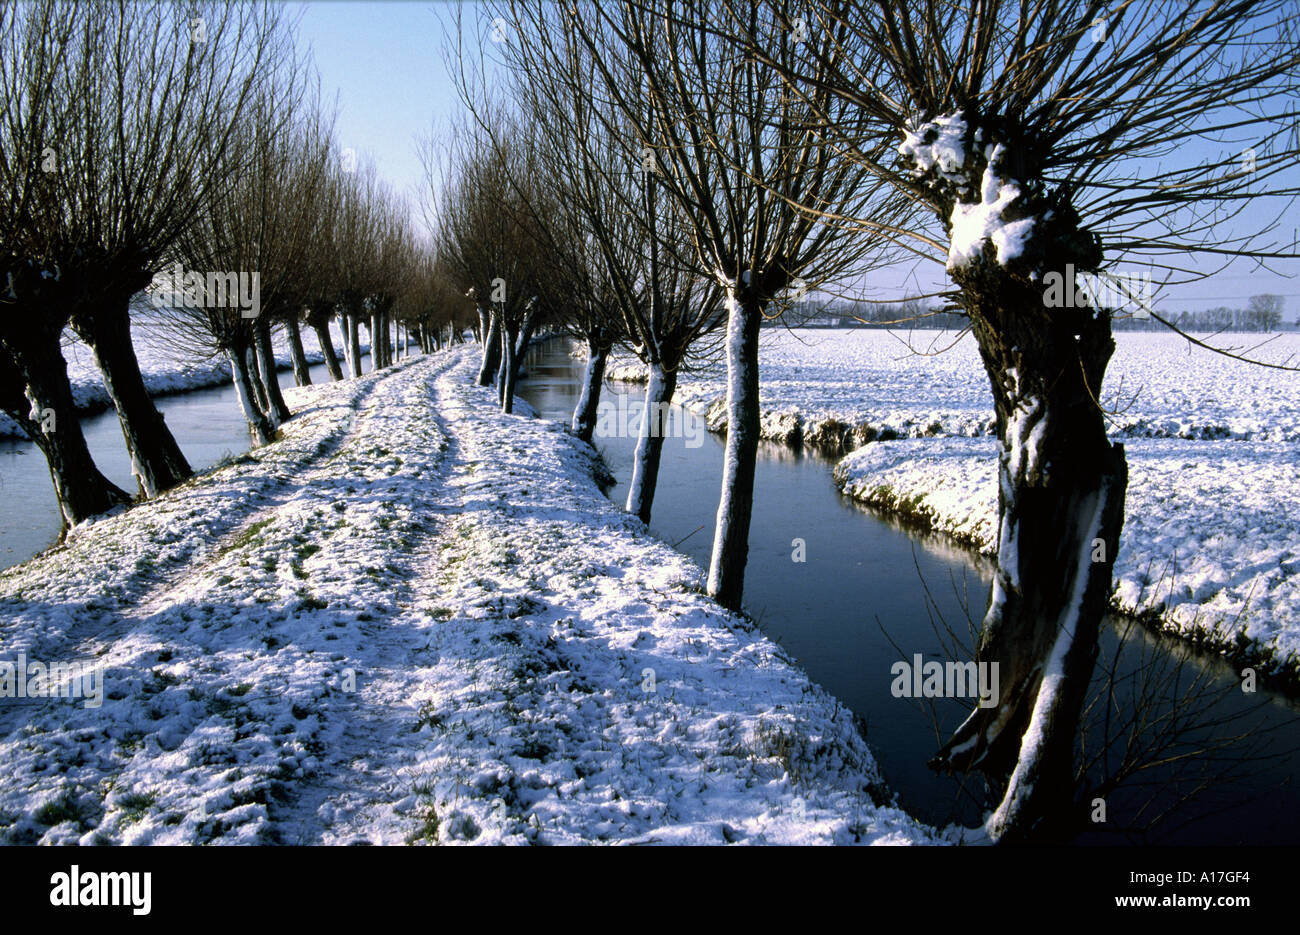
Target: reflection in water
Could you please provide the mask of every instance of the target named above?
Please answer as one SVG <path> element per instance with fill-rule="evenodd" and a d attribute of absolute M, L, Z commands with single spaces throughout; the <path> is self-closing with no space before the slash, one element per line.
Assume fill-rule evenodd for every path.
<path fill-rule="evenodd" d="M 900 699 L 891 695 L 891 664 L 919 653 L 925 661 L 967 658 L 987 600 L 992 562 L 942 536 L 921 532 L 843 496 L 833 484 L 829 459 L 765 441 L 760 446 L 746 583 L 746 608 L 759 625 L 859 718 L 887 780 L 904 807 L 927 822 L 978 824 L 982 816 L 975 794 L 983 783 L 934 775 L 924 764 L 965 714 L 967 702 L 957 699 Z M 1103 631 L 1096 690 L 1113 667 L 1116 687 L 1109 706 L 1104 692 L 1092 707 L 1084 755 L 1113 770 L 1122 759 L 1123 739 L 1131 735 L 1152 755 L 1159 746 L 1159 724 L 1183 726 L 1183 739 L 1160 755 L 1188 754 L 1191 780 L 1175 786 L 1173 768 L 1144 770 L 1107 797 L 1107 822 L 1081 842 L 1123 842 L 1118 826 L 1145 824 L 1197 784 L 1197 777 L 1233 762 L 1231 785 L 1219 779 L 1150 837 L 1161 843 L 1292 843 L 1300 826 L 1300 799 L 1289 781 L 1300 762 L 1299 706 L 1267 692 L 1244 696 L 1234 672 L 1219 658 L 1192 652 L 1187 644 L 1117 620 Z M 680 437 L 666 439 L 651 531 L 707 568 L 721 479 L 722 439 L 710 433 L 701 447 L 689 448 Z M 570 419 L 583 363 L 571 359 L 561 341 L 530 350 L 520 394 L 545 418 Z M 606 435 L 595 440 L 618 482 L 608 495 L 619 504 L 625 499 L 636 439 Z M 1145 693 L 1157 698 L 1141 715 L 1154 724 L 1133 732 L 1134 697 Z M 642 386 L 609 382 L 602 393 L 640 398 Z M 1217 744 L 1253 728 L 1259 751 L 1242 742 L 1219 750 Z M 1189 720 L 1205 723 L 1206 728 L 1186 730 Z M 795 561 L 802 539 L 805 562 Z"/>

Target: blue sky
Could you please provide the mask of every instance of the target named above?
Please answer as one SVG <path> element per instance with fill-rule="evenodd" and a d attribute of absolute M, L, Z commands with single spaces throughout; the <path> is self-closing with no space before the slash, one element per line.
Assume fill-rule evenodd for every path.
<path fill-rule="evenodd" d="M 326 100 L 339 99 L 338 129 L 341 146 L 355 149 L 362 158 L 372 157 L 381 176 L 416 203 L 425 185 L 424 172 L 417 150 L 417 139 L 441 125 L 461 107 L 445 63 L 446 30 L 452 29 L 456 3 L 412 0 L 405 2 L 304 2 L 290 10 L 298 14 L 300 43 L 311 48 Z M 1300 262 L 1288 261 L 1274 266 L 1296 278 L 1287 278 L 1240 262 L 1225 272 L 1197 283 L 1173 288 L 1161 296 L 1157 309 L 1200 309 L 1220 305 L 1243 306 L 1250 295 L 1268 292 L 1285 295 L 1285 318 L 1295 320 L 1300 312 Z M 894 300 L 918 288 L 933 289 L 937 265 L 920 266 L 914 275 L 904 269 L 872 273 L 869 299 Z M 1283 222 L 1289 233 L 1300 224 L 1300 216 Z"/>
<path fill-rule="evenodd" d="M 321 79 L 323 99 L 330 101 L 337 94 L 339 108 L 338 125 L 340 145 L 373 158 L 381 176 L 413 198 L 424 185 L 424 173 L 416 148 L 416 139 L 429 133 L 435 122 L 461 106 L 448 76 L 443 53 L 443 21 L 450 25 L 453 5 L 425 2 L 331 2 L 298 5 L 300 42 L 311 49 Z"/>

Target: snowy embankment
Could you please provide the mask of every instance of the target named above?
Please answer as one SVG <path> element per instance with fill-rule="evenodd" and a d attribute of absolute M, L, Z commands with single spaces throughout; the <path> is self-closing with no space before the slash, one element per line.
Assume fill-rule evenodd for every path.
<path fill-rule="evenodd" d="M 231 383 L 230 363 L 224 359 L 204 359 L 177 347 L 164 326 L 142 319 L 133 321 L 133 341 L 146 387 L 152 396 L 160 396 Z M 90 349 L 69 330 L 64 332 L 63 351 L 77 409 L 85 414 L 112 408 L 112 403 Z M 302 328 L 302 338 L 305 357 L 309 364 L 319 364 L 325 359 L 313 329 Z M 277 362 L 282 370 L 291 367 L 290 353 L 283 333 L 277 333 L 273 339 Z M 0 437 L 27 438 L 17 424 L 4 413 L 0 413 Z M 342 363 L 342 334 L 337 324 L 332 324 L 330 333 L 336 351 Z M 368 350 L 368 342 L 361 341 L 363 352 Z"/>
<path fill-rule="evenodd" d="M 415 841 L 693 843 L 931 843 L 937 836 L 894 807 L 849 712 L 807 679 L 778 647 L 696 590 L 701 571 L 602 496 L 592 479 L 592 453 L 553 423 L 498 412 L 491 389 L 474 386 L 475 348 L 457 348 L 355 380 L 287 391 L 297 414 L 278 441 L 208 472 L 159 499 L 75 529 L 65 544 L 0 575 L 0 659 L 98 662 L 105 690 L 100 708 L 72 699 L 0 700 L 0 838 L 6 841 L 164 843 Z"/>
<path fill-rule="evenodd" d="M 1131 471 L 1113 603 L 1124 612 L 1156 615 L 1169 631 L 1267 663 L 1300 678 L 1300 374 L 1242 363 L 1195 347 L 1173 333 L 1117 333 L 1117 347 L 1102 393 L 1112 439 L 1124 443 Z M 991 552 L 996 538 L 996 454 L 991 396 L 973 338 L 935 332 L 899 333 L 855 330 L 765 330 L 761 342 L 762 425 L 765 438 L 848 454 L 835 470 L 837 480 L 849 496 L 900 513 Z M 713 431 L 726 431 L 724 372 L 717 365 L 683 377 L 676 400 L 705 415 Z M 1236 345 L 1259 359 L 1294 364 L 1300 357 L 1300 334 L 1223 335 L 1213 340 L 1219 346 Z M 612 375 L 634 376 L 637 368 L 621 360 Z"/>
<path fill-rule="evenodd" d="M 1125 443 L 1130 474 L 1125 523 L 1115 567 L 1114 607 L 1130 615 L 1156 614 L 1165 629 L 1218 649 L 1240 651 L 1245 658 L 1274 663 L 1277 672 L 1300 674 L 1300 465 L 1295 445 L 1251 442 L 1194 442 L 1164 439 Z M 837 483 L 855 499 L 914 518 L 928 528 L 950 534 L 992 555 L 997 541 L 997 449 L 993 439 L 945 439 L 868 444 L 843 459 L 834 470 Z"/>

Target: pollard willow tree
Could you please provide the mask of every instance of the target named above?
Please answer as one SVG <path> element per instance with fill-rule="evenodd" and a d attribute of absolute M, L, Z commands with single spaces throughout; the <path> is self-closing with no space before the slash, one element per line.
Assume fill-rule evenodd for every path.
<path fill-rule="evenodd" d="M 61 213 L 57 183 L 44 168 L 50 166 L 51 142 L 59 140 L 72 121 L 73 98 L 59 89 L 70 82 L 64 63 L 73 58 L 79 38 L 76 13 L 71 7 L 6 5 L 0 8 L 0 117 L 0 265 L 0 405 L 23 429 L 46 458 L 62 519 L 62 531 L 130 498 L 99 471 L 90 454 L 80 424 L 59 341 L 71 314 L 75 280 L 62 274 L 79 260 L 82 251 L 53 236 L 52 225 L 42 222 Z"/>
<path fill-rule="evenodd" d="M 481 385 L 496 383 L 502 410 L 512 412 L 514 383 L 518 370 L 521 337 L 528 334 L 540 311 L 537 288 L 547 261 L 541 251 L 541 239 L 516 181 L 530 177 L 522 161 L 527 156 L 525 145 L 510 139 L 495 140 L 478 124 L 469 124 L 458 137 L 450 177 L 440 183 L 431 147 L 424 152 L 429 189 L 437 195 L 433 212 L 439 262 L 453 277 L 457 287 L 476 304 L 483 324 L 483 354 L 477 382 Z"/>
<path fill-rule="evenodd" d="M 1138 262 L 1186 280 L 1240 256 L 1260 261 L 1296 255 L 1270 238 L 1277 216 L 1296 195 L 1297 71 L 1300 61 L 1293 4 L 1281 2 L 1127 2 L 1112 7 L 1085 0 L 1045 0 L 1030 4 L 982 0 L 963 6 L 923 0 L 856 3 L 818 0 L 802 16 L 783 3 L 774 11 L 791 29 L 834 38 L 834 58 L 814 44 L 803 68 L 787 68 L 759 44 L 742 42 L 744 49 L 782 70 L 806 101 L 828 91 L 857 115 L 821 113 L 873 173 L 926 208 L 937 227 L 912 231 L 914 241 L 936 243 L 977 341 L 994 399 L 999 447 L 999 526 L 995 578 L 977 647 L 976 660 L 1000 666 L 1001 703 L 974 710 L 932 761 L 939 769 L 983 771 L 1001 797 L 985 825 L 993 841 L 1065 839 L 1078 827 L 1086 804 L 1075 799 L 1073 755 L 1119 546 L 1128 476 L 1124 449 L 1108 439 L 1100 397 L 1112 350 L 1112 308 L 1060 301 L 1060 286 L 1074 276 Z M 883 132 L 898 144 L 887 159 L 874 145 Z"/>
<path fill-rule="evenodd" d="M 697 269 L 724 291 L 728 316 L 726 337 L 728 430 L 720 496 L 707 592 L 729 608 L 741 607 L 759 434 L 758 343 L 760 324 L 789 290 L 801 290 L 871 264 L 868 255 L 879 243 L 865 231 L 827 222 L 829 218 L 864 215 L 866 205 L 887 216 L 875 177 L 859 162 L 841 158 L 835 143 L 838 112 L 848 106 L 832 94 L 814 86 L 802 99 L 790 93 L 779 70 L 727 40 L 726 33 L 739 27 L 778 62 L 804 61 L 797 38 L 763 7 L 751 6 L 736 20 L 723 4 L 699 0 L 629 0 L 621 5 L 583 4 L 563 8 L 562 28 L 588 50 L 595 65 L 593 94 L 610 105 L 635 132 L 656 175 L 656 185 L 686 221 Z M 834 61 L 837 52 L 828 37 L 811 37 L 827 46 L 823 57 Z M 820 217 L 798 209 L 798 205 L 818 205 Z M 830 120 L 808 120 L 814 111 Z"/>
<path fill-rule="evenodd" d="M 199 282 L 187 283 L 166 310 L 178 336 L 189 337 L 198 350 L 227 357 L 238 397 L 255 445 L 271 442 L 288 407 L 275 404 L 278 391 L 275 359 L 270 347 L 270 318 L 297 308 L 310 286 L 310 237 L 316 230 L 312 203 L 325 182 L 331 148 L 328 130 L 311 100 L 304 99 L 305 68 L 292 61 L 259 93 L 253 107 L 237 128 L 236 156 L 231 156 L 233 181 L 219 197 L 213 196 L 179 242 L 179 254 L 188 268 L 242 271 L 240 275 L 257 277 L 258 304 L 252 308 L 221 301 Z M 253 372 L 260 370 L 266 393 L 258 393 Z"/>
<path fill-rule="evenodd" d="M 710 340 L 727 323 L 715 278 L 702 275 L 691 246 L 693 230 L 671 196 L 657 182 L 657 163 L 639 142 L 640 133 L 608 98 L 599 95 L 600 71 L 587 44 L 565 28 L 561 9 L 500 6 L 484 11 L 483 22 L 504 23 L 510 39 L 502 52 L 512 103 L 529 117 L 537 174 L 551 181 L 558 196 L 534 211 L 553 268 L 566 276 L 559 290 L 582 295 L 586 307 L 570 311 L 571 321 L 588 345 L 588 364 L 573 418 L 573 432 L 589 441 L 596 426 L 601 381 L 609 348 L 618 339 L 646 365 L 647 379 L 625 509 L 650 522 L 671 402 L 686 359 L 709 354 Z M 622 68 L 613 71 L 635 72 L 635 59 L 624 49 Z"/>
<path fill-rule="evenodd" d="M 417 249 L 407 216 L 405 202 L 393 196 L 391 192 L 384 190 L 375 204 L 379 223 L 376 252 L 374 257 L 376 287 L 367 298 L 366 304 L 370 313 L 370 330 L 372 338 L 371 361 L 372 373 L 393 363 L 393 312 L 400 291 L 404 289 L 404 280 L 417 266 Z"/>
<path fill-rule="evenodd" d="M 368 313 L 367 300 L 381 286 L 380 277 L 379 247 L 383 220 L 379 207 L 385 195 L 384 185 L 370 160 L 358 167 L 354 154 L 344 151 L 336 165 L 339 171 L 334 177 L 339 185 L 339 201 L 334 238 L 337 275 L 341 283 L 337 298 L 347 371 L 351 377 L 360 377 L 362 373 L 360 326 Z M 370 336 L 371 350 L 373 354 L 374 335 Z"/>
<path fill-rule="evenodd" d="M 456 47 L 448 52 L 448 69 L 480 133 L 499 147 L 508 139 L 530 146 L 529 162 L 547 183 L 541 187 L 524 178 L 512 183 L 523 198 L 550 264 L 546 286 L 563 299 L 559 308 L 551 309 L 550 324 L 584 343 L 587 357 L 582 385 L 571 421 L 571 432 L 584 441 L 592 441 L 607 360 L 621 332 L 614 290 L 601 255 L 601 216 L 593 228 L 584 222 L 583 175 L 579 162 L 569 157 L 581 132 L 570 127 L 581 126 L 586 89 L 578 91 L 578 107 L 571 113 L 564 109 L 568 84 L 547 81 L 552 50 L 544 51 L 540 68 L 535 65 L 530 44 L 495 42 L 515 14 L 513 9 L 484 7 L 473 22 L 465 23 L 458 9 L 455 19 Z M 483 36 L 494 39 L 485 48 L 504 52 L 508 81 L 485 80 Z M 487 348 L 501 344 L 490 340 L 492 321 L 484 307 L 478 331 L 486 344 L 482 370 L 488 368 Z M 470 53 L 477 35 L 479 70 L 474 70 L 475 57 Z M 614 242 L 613 249 L 627 249 L 629 237 Z"/>
<path fill-rule="evenodd" d="M 439 268 L 433 250 L 423 245 L 416 245 L 408 272 L 400 283 L 395 305 L 396 320 L 416 342 L 422 352 L 431 353 L 441 347 L 445 330 L 450 325 L 454 331 L 454 314 L 457 306 L 465 306 L 465 298 L 456 294 L 445 272 Z"/>
<path fill-rule="evenodd" d="M 335 236 L 341 213 L 342 187 L 339 177 L 339 160 L 335 157 L 330 160 L 330 167 L 313 203 L 311 215 L 313 228 L 305 261 L 310 270 L 309 288 L 305 297 L 304 322 L 315 332 L 331 381 L 343 380 L 343 371 L 332 339 L 331 324 L 335 317 L 343 284 L 339 266 L 339 247 Z"/>
<path fill-rule="evenodd" d="M 5 57 L 6 87 L 32 79 L 49 82 L 43 89 L 28 83 L 29 101 L 41 98 L 60 113 L 56 124 L 45 124 L 39 161 L 50 188 L 46 209 L 24 217 L 30 240 L 41 245 L 57 269 L 58 289 L 42 288 L 43 316 L 66 320 L 91 349 L 118 417 L 141 494 L 152 497 L 191 475 L 190 467 L 146 389 L 131 339 L 132 299 L 160 272 L 166 254 L 205 196 L 225 181 L 216 170 L 231 139 L 231 128 L 278 50 L 282 35 L 274 9 L 253 4 L 201 4 L 184 10 L 172 4 L 91 2 L 73 5 L 37 3 L 3 14 L 23 42 L 41 44 L 29 31 L 67 31 L 56 68 L 46 76 L 24 75 L 24 70 L 43 59 L 12 48 Z M 27 112 L 39 129 L 42 121 L 35 111 Z"/>

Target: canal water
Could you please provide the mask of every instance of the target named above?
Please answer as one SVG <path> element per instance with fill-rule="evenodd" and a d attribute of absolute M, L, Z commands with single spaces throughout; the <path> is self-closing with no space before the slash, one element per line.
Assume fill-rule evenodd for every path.
<path fill-rule="evenodd" d="M 830 459 L 764 441 L 760 446 L 744 606 L 767 636 L 778 642 L 821 684 L 857 715 L 888 783 L 911 813 L 931 823 L 980 823 L 979 782 L 936 775 L 924 765 L 967 711 L 960 700 L 914 701 L 893 696 L 891 665 L 921 655 L 925 662 L 953 659 L 952 646 L 970 647 L 987 599 L 992 567 L 988 560 L 943 538 L 906 528 L 840 494 L 832 479 Z M 1079 843 L 1126 843 L 1137 839 L 1113 829 L 1147 824 L 1194 787 L 1207 787 L 1146 834 L 1150 843 L 1296 843 L 1300 838 L 1300 797 L 1292 782 L 1300 763 L 1300 704 L 1266 691 L 1245 695 L 1233 670 L 1218 657 L 1194 653 L 1183 643 L 1116 619 L 1104 632 L 1099 669 L 1115 667 L 1114 701 L 1095 705 L 1085 753 L 1092 758 L 1105 747 L 1113 770 L 1129 745 L 1102 739 L 1132 735 L 1152 760 L 1179 757 L 1180 768 L 1146 768 L 1105 800 L 1105 820 Z M 724 439 L 707 432 L 700 417 L 678 408 L 669 424 L 650 529 L 658 536 L 708 567 L 720 486 Z M 519 392 L 545 418 L 568 421 L 579 392 L 583 363 L 569 356 L 567 342 L 552 341 L 530 350 Z M 595 442 L 618 481 L 608 496 L 625 502 L 636 438 L 617 433 L 618 420 L 610 418 Z M 1151 694 L 1159 700 L 1140 715 L 1146 721 L 1180 723 L 1181 737 L 1169 742 L 1155 729 L 1126 731 L 1138 708 L 1133 695 Z M 602 396 L 613 412 L 638 406 L 643 387 L 607 381 Z M 1252 738 L 1229 744 L 1227 739 L 1248 733 Z M 805 561 L 794 561 L 802 539 Z"/>

